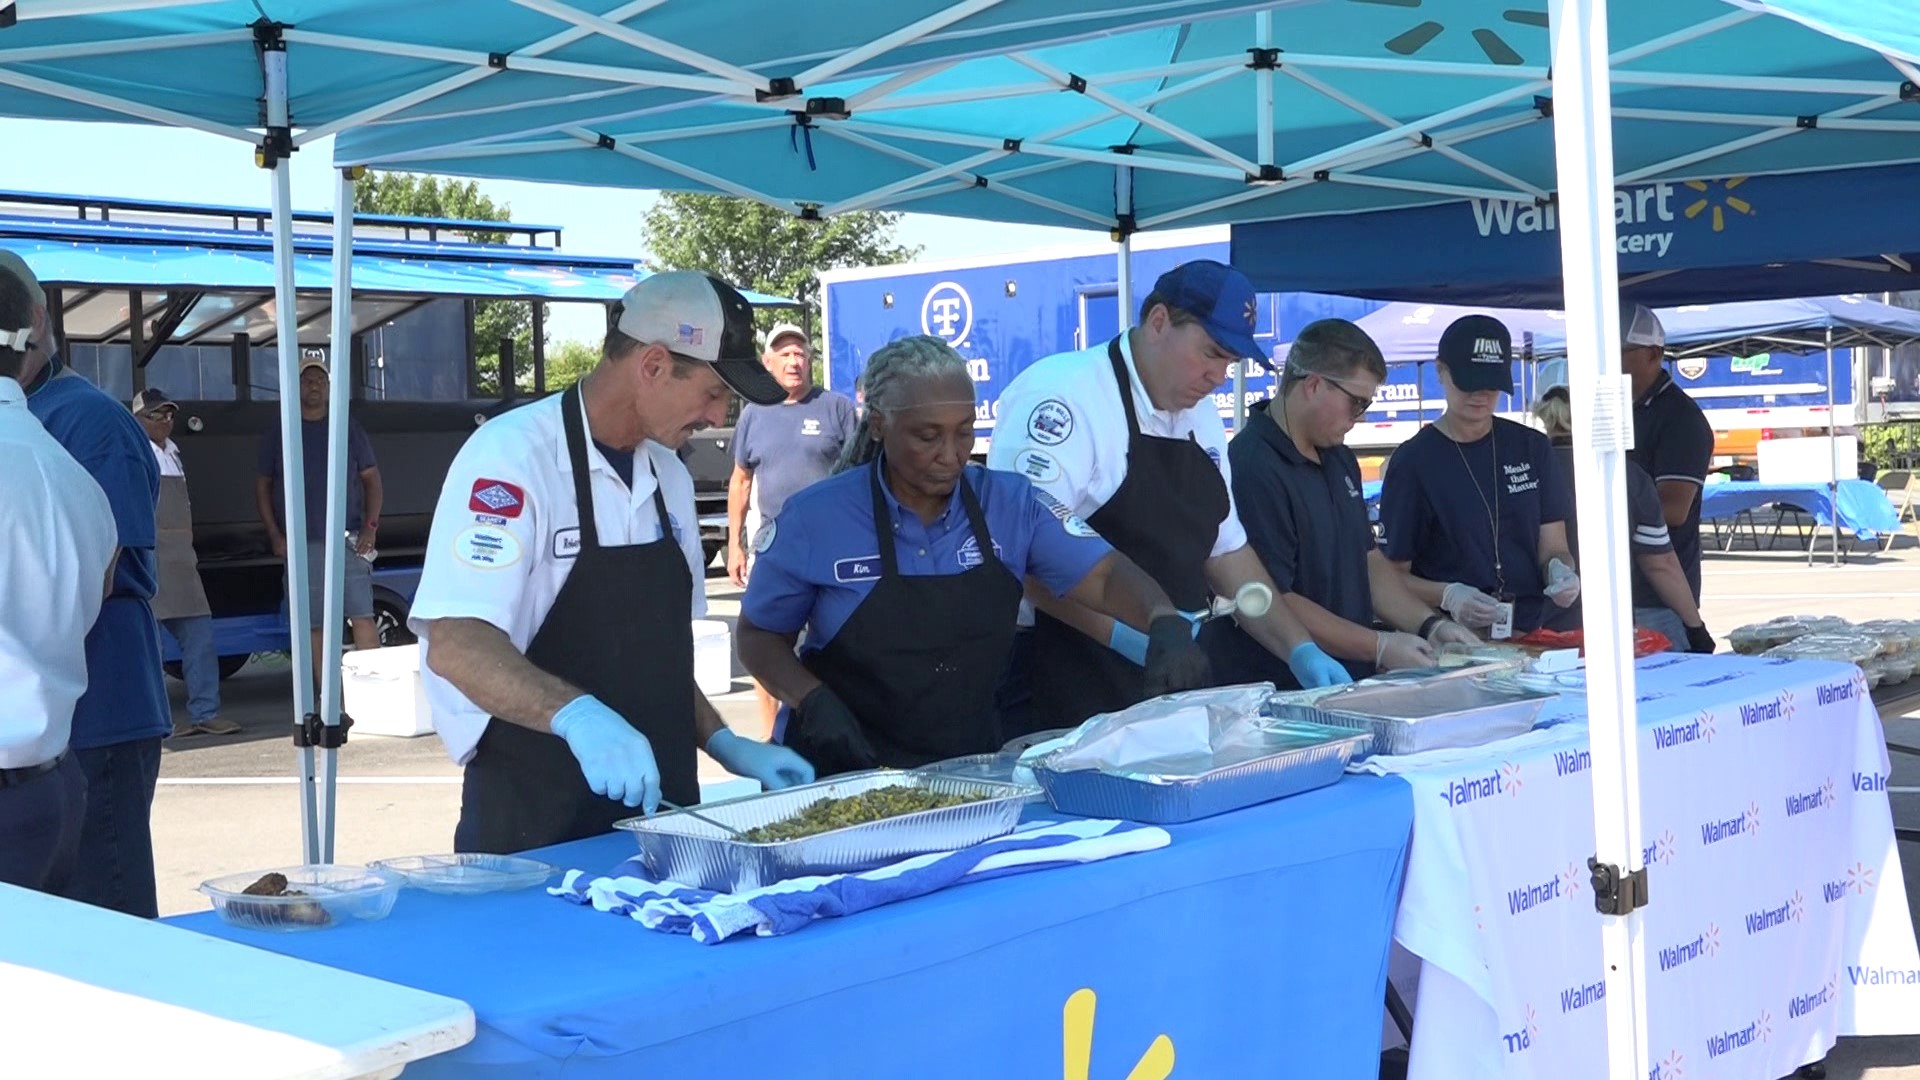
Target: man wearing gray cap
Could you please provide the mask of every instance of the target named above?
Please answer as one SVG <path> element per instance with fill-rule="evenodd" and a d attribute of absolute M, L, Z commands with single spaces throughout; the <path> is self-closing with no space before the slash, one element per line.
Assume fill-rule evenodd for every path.
<path fill-rule="evenodd" d="M 1701 497 L 1714 446 L 1714 433 L 1700 406 L 1676 385 L 1664 365 L 1665 332 L 1655 313 L 1644 305 L 1624 300 L 1620 304 L 1622 356 L 1621 369 L 1631 380 L 1634 403 L 1635 446 L 1630 459 L 1654 478 L 1673 548 L 1681 563 L 1696 603 L 1701 595 L 1701 550 L 1699 532 Z"/>

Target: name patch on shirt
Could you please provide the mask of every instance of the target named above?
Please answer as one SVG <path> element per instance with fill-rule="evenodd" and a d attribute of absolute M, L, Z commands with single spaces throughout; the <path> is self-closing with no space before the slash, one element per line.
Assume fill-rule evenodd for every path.
<path fill-rule="evenodd" d="M 1048 446 L 1061 444 L 1070 437 L 1074 424 L 1073 414 L 1065 403 L 1057 399 L 1047 399 L 1037 404 L 1030 414 L 1027 426 L 1029 435 L 1035 442 Z"/>
<path fill-rule="evenodd" d="M 551 554 L 554 559 L 572 559 L 577 557 L 581 548 L 580 528 L 576 526 L 555 531 L 551 539 Z"/>
<path fill-rule="evenodd" d="M 1062 471 L 1057 460 L 1048 451 L 1029 449 L 1018 453 L 1015 462 L 1015 470 L 1039 484 L 1049 483 L 1059 478 Z"/>
<path fill-rule="evenodd" d="M 844 583 L 879 580 L 883 573 L 878 554 L 861 557 L 837 560 L 834 564 L 834 577 L 837 582 Z"/>
<path fill-rule="evenodd" d="M 504 518 L 518 518 L 524 508 L 525 498 L 524 489 L 517 485 L 483 477 L 475 481 L 470 492 L 469 509 L 477 514 L 486 514 Z"/>
<path fill-rule="evenodd" d="M 1065 531 L 1070 535 L 1082 538 L 1091 538 L 1097 536 L 1097 532 L 1056 498 L 1043 489 L 1034 488 L 1035 496 L 1062 524 Z"/>
<path fill-rule="evenodd" d="M 957 553 L 957 561 L 962 568 L 972 568 L 982 565 L 983 561 L 977 539 L 970 536 L 961 546 Z M 1004 558 L 1004 552 L 998 540 L 992 542 L 992 547 L 996 558 Z"/>
<path fill-rule="evenodd" d="M 820 422 L 817 418 L 809 417 L 803 419 L 800 430 L 801 436 L 819 436 L 822 431 Z"/>
<path fill-rule="evenodd" d="M 490 570 L 506 568 L 516 563 L 522 554 L 519 542 L 510 532 L 500 528 L 488 526 L 476 526 L 461 533 L 454 539 L 454 554 L 459 561 L 477 569 Z"/>

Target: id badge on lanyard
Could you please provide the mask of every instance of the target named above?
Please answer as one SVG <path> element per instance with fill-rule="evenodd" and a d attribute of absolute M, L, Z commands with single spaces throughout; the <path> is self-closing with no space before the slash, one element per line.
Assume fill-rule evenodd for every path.
<path fill-rule="evenodd" d="M 1496 640 L 1506 640 L 1513 636 L 1514 603 L 1507 601 L 1502 601 L 1496 604 L 1496 614 L 1490 630 L 1491 637 Z"/>

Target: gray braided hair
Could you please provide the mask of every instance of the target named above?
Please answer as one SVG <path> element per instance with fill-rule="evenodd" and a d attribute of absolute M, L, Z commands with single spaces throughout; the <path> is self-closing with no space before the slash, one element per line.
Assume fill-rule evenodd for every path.
<path fill-rule="evenodd" d="M 867 414 L 889 417 L 907 404 L 913 387 L 924 380 L 954 378 L 972 384 L 965 359 L 940 337 L 919 335 L 896 339 L 871 354 L 859 380 Z M 837 473 L 873 460 L 878 455 L 879 445 L 864 417 L 854 435 L 845 445 L 833 471 Z"/>

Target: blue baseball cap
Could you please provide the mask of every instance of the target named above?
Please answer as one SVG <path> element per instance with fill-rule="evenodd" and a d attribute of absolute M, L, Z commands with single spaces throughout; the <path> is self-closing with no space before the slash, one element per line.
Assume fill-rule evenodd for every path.
<path fill-rule="evenodd" d="M 1264 358 L 1264 352 L 1253 338 L 1257 307 L 1254 289 L 1247 277 L 1233 267 L 1212 260 L 1200 260 L 1182 264 L 1160 276 L 1155 284 L 1152 296 L 1172 307 L 1189 313 L 1199 320 L 1215 343 L 1243 358 Z"/>

